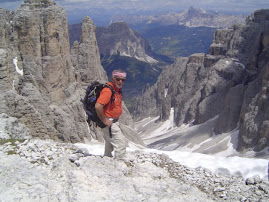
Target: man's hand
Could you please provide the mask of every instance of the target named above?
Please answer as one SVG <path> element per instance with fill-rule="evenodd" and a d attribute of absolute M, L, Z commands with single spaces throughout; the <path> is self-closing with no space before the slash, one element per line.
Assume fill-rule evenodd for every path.
<path fill-rule="evenodd" d="M 113 122 L 112 120 L 109 120 L 109 118 L 105 118 L 105 120 L 103 122 L 104 124 L 110 127 L 112 126 Z"/>
<path fill-rule="evenodd" d="M 113 121 L 108 119 L 104 114 L 103 105 L 98 103 L 96 103 L 95 106 L 97 114 L 101 121 L 106 125 L 110 127 L 112 126 L 113 122 Z"/>

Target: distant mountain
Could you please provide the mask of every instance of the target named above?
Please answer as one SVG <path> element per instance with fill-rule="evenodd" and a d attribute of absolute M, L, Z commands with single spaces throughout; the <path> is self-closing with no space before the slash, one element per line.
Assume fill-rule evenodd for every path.
<path fill-rule="evenodd" d="M 189 27 L 198 27 L 202 26 L 218 28 L 227 28 L 235 24 L 242 24 L 246 21 L 244 16 L 238 16 L 223 14 L 213 11 L 201 9 L 197 9 L 190 7 L 187 11 L 179 12 L 171 12 L 167 14 L 155 15 L 156 16 L 148 15 L 124 15 L 120 14 L 113 17 L 112 22 L 118 22 L 122 21 L 126 22 L 131 25 L 156 23 L 162 25 L 183 25 Z"/>
<path fill-rule="evenodd" d="M 166 55 L 173 58 L 180 57 L 190 56 L 192 54 L 201 52 L 205 52 L 205 53 L 209 52 L 209 48 L 213 39 L 214 32 L 216 31 L 216 28 L 206 27 L 189 27 L 182 25 L 161 25 L 157 23 L 153 23 L 149 24 L 141 24 L 133 25 L 130 27 L 140 33 L 142 37 L 149 41 L 151 48 L 152 46 L 152 51 L 156 52 L 157 54 Z"/>
<path fill-rule="evenodd" d="M 67 11 L 67 16 L 69 24 L 75 24 L 80 23 L 85 16 L 89 16 L 94 22 L 96 26 L 109 26 L 112 22 L 111 20 L 116 16 L 120 14 L 125 16 L 132 15 L 138 16 L 155 15 L 162 15 L 171 12 L 178 12 L 183 11 L 183 9 L 173 8 L 163 8 L 150 10 L 140 9 L 127 9 L 116 7 L 118 8 L 108 8 L 87 7 L 83 8 L 79 8 L 69 9 Z"/>
<path fill-rule="evenodd" d="M 134 15 L 137 16 L 158 15 L 162 15 L 171 12 L 178 12 L 183 11 L 183 9 L 173 8 L 163 8 L 150 10 L 140 9 L 126 9 L 117 7 L 117 8 L 86 7 L 84 8 L 78 8 L 68 9 L 67 12 L 67 16 L 69 24 L 75 24 L 80 23 L 85 16 L 89 16 L 94 22 L 96 26 L 109 26 L 112 22 L 111 20 L 116 16 L 120 14 L 126 16 Z"/>
<path fill-rule="evenodd" d="M 99 49 L 101 56 L 107 56 L 120 54 L 118 55 L 122 56 L 133 57 L 141 61 L 152 63 L 157 63 L 158 61 L 153 58 L 153 54 L 150 47 L 148 42 L 142 38 L 139 34 L 130 29 L 127 23 L 123 22 L 117 22 L 119 23 L 114 23 L 107 27 L 97 27 L 96 32 L 97 41 Z"/>
<path fill-rule="evenodd" d="M 117 12 L 114 12 L 114 17 L 112 11 L 105 12 L 104 16 L 111 15 L 111 22 L 110 26 L 103 28 L 102 32 L 111 32 L 117 26 L 116 31 L 120 27 L 125 30 L 123 22 L 126 22 L 132 30 L 139 33 L 139 35 L 148 41 L 153 52 L 161 55 L 165 55 L 173 58 L 185 56 L 189 56 L 194 53 L 203 52 L 207 53 L 209 51 L 209 47 L 213 39 L 213 34 L 217 28 L 226 28 L 231 26 L 234 24 L 244 24 L 245 17 L 241 15 L 233 15 L 223 14 L 216 11 L 200 9 L 196 9 L 191 6 L 188 10 L 181 12 L 169 12 L 163 13 L 159 12 L 155 13 L 151 12 L 133 11 L 133 12 L 124 10 L 124 12 L 118 12 L 121 14 L 116 14 Z M 113 42 L 117 40 L 116 38 L 122 37 L 122 33 L 113 33 L 113 36 L 108 36 L 112 38 L 109 43 L 110 47 Z M 102 53 L 107 51 L 102 49 L 104 46 L 103 39 L 98 42 Z M 129 33 L 129 38 L 132 35 L 136 36 L 136 33 L 132 34 L 127 30 L 125 34 Z M 127 50 L 122 50 L 121 54 L 129 52 Z M 72 33 L 69 39 L 72 45 Z M 97 23 L 103 18 L 101 17 L 96 20 Z M 148 50 L 147 55 L 152 56 Z M 118 22 L 123 24 L 114 24 Z M 97 28 L 97 33 L 99 32 L 99 28 Z M 90 11 L 88 15 L 92 15 Z M 101 10 L 97 11 L 101 13 Z M 103 35 L 102 37 L 108 37 Z M 76 29 L 74 26 L 73 30 Z"/>
<path fill-rule="evenodd" d="M 232 15 L 222 14 L 216 11 L 197 9 L 192 7 L 187 10 L 182 12 L 172 12 L 164 14 L 154 15 L 117 15 L 113 17 L 112 22 L 119 22 L 123 21 L 128 23 L 131 28 L 136 31 L 145 39 L 149 42 L 152 49 L 155 52 L 162 55 L 166 55 L 173 58 L 185 56 L 189 56 L 195 53 L 203 52 L 207 53 L 209 51 L 209 47 L 213 39 L 213 34 L 217 28 L 226 28 L 231 26 L 234 24 L 244 24 L 245 17 Z"/>
<path fill-rule="evenodd" d="M 147 40 L 143 39 L 138 33 L 133 31 L 128 25 L 127 23 L 123 22 L 117 22 L 119 23 L 114 23 L 107 27 L 96 27 L 96 36 L 100 54 L 102 58 L 107 58 L 113 55 L 118 55 L 123 56 L 132 57 L 144 62 L 153 63 L 165 62 L 166 63 L 172 63 L 173 61 L 169 58 L 163 55 L 159 55 L 153 52 L 152 51 L 150 46 Z M 79 24 L 75 24 L 69 25 L 69 38 L 70 44 L 77 40 L 78 42 L 81 34 L 81 23 Z"/>

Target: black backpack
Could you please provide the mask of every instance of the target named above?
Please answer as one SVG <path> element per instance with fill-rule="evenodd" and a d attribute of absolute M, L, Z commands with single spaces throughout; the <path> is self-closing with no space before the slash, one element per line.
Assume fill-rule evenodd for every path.
<path fill-rule="evenodd" d="M 108 87 L 112 92 L 110 103 L 114 102 L 114 94 L 115 92 L 111 86 L 107 84 L 102 84 L 96 81 L 87 87 L 85 96 L 83 101 L 84 109 L 87 115 L 88 115 L 88 119 L 87 121 L 89 124 L 91 120 L 92 121 L 96 123 L 97 125 L 98 126 L 102 128 L 106 127 L 106 126 L 99 118 L 95 109 L 95 104 L 100 95 L 101 90 L 106 87 Z"/>

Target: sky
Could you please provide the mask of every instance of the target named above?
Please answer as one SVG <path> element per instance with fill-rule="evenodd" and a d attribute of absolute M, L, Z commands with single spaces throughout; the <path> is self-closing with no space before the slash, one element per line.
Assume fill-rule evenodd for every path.
<path fill-rule="evenodd" d="M 269 8 L 269 0 L 221 0 L 223 1 L 217 0 L 97 0 L 54 0 L 57 4 L 63 7 L 67 10 L 77 8 L 86 8 L 103 7 L 107 8 L 118 7 L 128 9 L 143 9 L 148 10 L 167 7 L 168 6 L 174 8 L 178 8 L 183 10 L 188 8 L 191 6 L 198 8 L 210 9 L 219 10 L 233 11 L 242 12 L 242 14 L 251 13 L 258 9 L 265 8 Z M 12 10 L 16 9 L 24 0 L 0 0 L 0 7 Z"/>

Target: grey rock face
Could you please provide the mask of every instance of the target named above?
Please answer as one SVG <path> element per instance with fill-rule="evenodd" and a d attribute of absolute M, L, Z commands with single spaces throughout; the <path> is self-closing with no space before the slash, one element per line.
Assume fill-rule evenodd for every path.
<path fill-rule="evenodd" d="M 269 146 L 268 109 L 268 69 L 269 71 L 268 50 L 269 10 L 259 10 L 248 18 L 246 25 L 238 25 L 231 28 L 216 31 L 213 43 L 211 46 L 210 54 L 195 54 L 187 58 L 180 58 L 172 65 L 166 68 L 159 78 L 157 83 L 145 92 L 137 105 L 135 113 L 136 118 L 160 115 L 161 119 L 166 118 L 170 110 L 170 106 L 174 108 L 175 124 L 179 126 L 183 123 L 189 123 L 192 121 L 196 124 L 203 123 L 212 118 L 218 116 L 214 131 L 217 134 L 231 131 L 239 126 L 239 144 L 237 149 L 242 151 L 248 148 L 253 148 L 257 151 Z M 163 95 L 167 92 L 166 96 Z"/>
<path fill-rule="evenodd" d="M 117 22 L 119 23 L 114 23 L 107 27 L 103 28 L 98 28 L 96 33 L 98 45 L 100 52 L 103 56 L 108 56 L 120 54 L 122 56 L 127 56 L 136 58 L 139 60 L 151 63 L 157 61 L 152 58 L 152 53 L 151 48 L 148 43 L 148 42 L 141 38 L 139 35 L 129 28 L 128 24 L 123 22 Z"/>
<path fill-rule="evenodd" d="M 11 13 L 5 9 L 0 9 L 0 93 L 0 113 L 8 115 L 8 119 L 16 118 L 16 122 L 22 125 L 29 136 L 45 139 L 49 138 L 55 140 L 69 142 L 79 142 L 88 141 L 94 138 L 102 140 L 102 135 L 100 131 L 93 126 L 90 128 L 87 123 L 81 100 L 84 96 L 87 85 L 96 80 L 103 82 L 107 81 L 107 77 L 104 70 L 100 64 L 99 53 L 95 36 L 95 27 L 92 21 L 88 18 L 84 19 L 81 34 L 81 41 L 75 43 L 70 54 L 70 49 L 68 33 L 68 24 L 65 11 L 52 0 L 25 0 L 15 13 Z M 125 116 L 129 120 L 128 111 Z"/>
<path fill-rule="evenodd" d="M 81 80 L 82 84 L 84 87 L 93 81 L 96 80 L 100 82 L 107 82 L 107 77 L 105 72 L 102 66 L 101 65 L 97 43 L 95 35 L 95 27 L 92 21 L 89 17 L 85 17 L 82 24 L 81 31 L 81 35 L 80 42 L 76 41 L 74 43 L 71 51 L 72 61 L 73 65 L 78 73 L 78 76 Z"/>
<path fill-rule="evenodd" d="M 0 114 L 0 139 L 27 139 L 31 138 L 29 134 L 29 132 L 28 128 L 23 125 L 24 124 L 19 123 L 17 118 L 11 117 L 3 113 L 4 114 Z"/>
<path fill-rule="evenodd" d="M 5 27 L 5 39 L 1 46 L 1 58 L 3 77 L 0 82 L 5 87 L 1 89 L 1 113 L 5 113 L 12 117 L 16 117 L 20 123 L 24 124 L 29 129 L 31 137 L 50 138 L 57 140 L 72 141 L 83 140 L 83 136 L 87 134 L 84 128 L 83 111 L 79 110 L 80 102 L 70 95 L 79 96 L 79 92 L 75 90 L 78 88 L 75 76 L 75 70 L 72 65 L 70 57 L 68 36 L 67 21 L 64 10 L 56 5 L 54 1 L 25 1 L 14 14 L 3 13 L 5 21 L 2 21 L 2 27 Z M 71 113 L 80 114 L 78 117 L 70 116 Z"/>
<path fill-rule="evenodd" d="M 50 140 L 43 141 L 35 139 L 31 139 L 22 143 L 16 142 L 12 144 L 10 142 L 0 145 L 0 156 L 1 160 L 0 169 L 0 197 L 6 201 L 30 201 L 38 199 L 48 201 L 89 201 L 111 201 L 196 201 L 268 201 L 269 195 L 269 184 L 258 176 L 253 177 L 245 180 L 239 176 L 231 176 L 223 174 L 215 174 L 203 168 L 192 169 L 171 160 L 168 156 L 151 153 L 146 153 L 139 151 L 128 153 L 128 158 L 125 162 L 90 154 L 88 151 L 72 144 L 62 143 L 57 143 Z"/>

